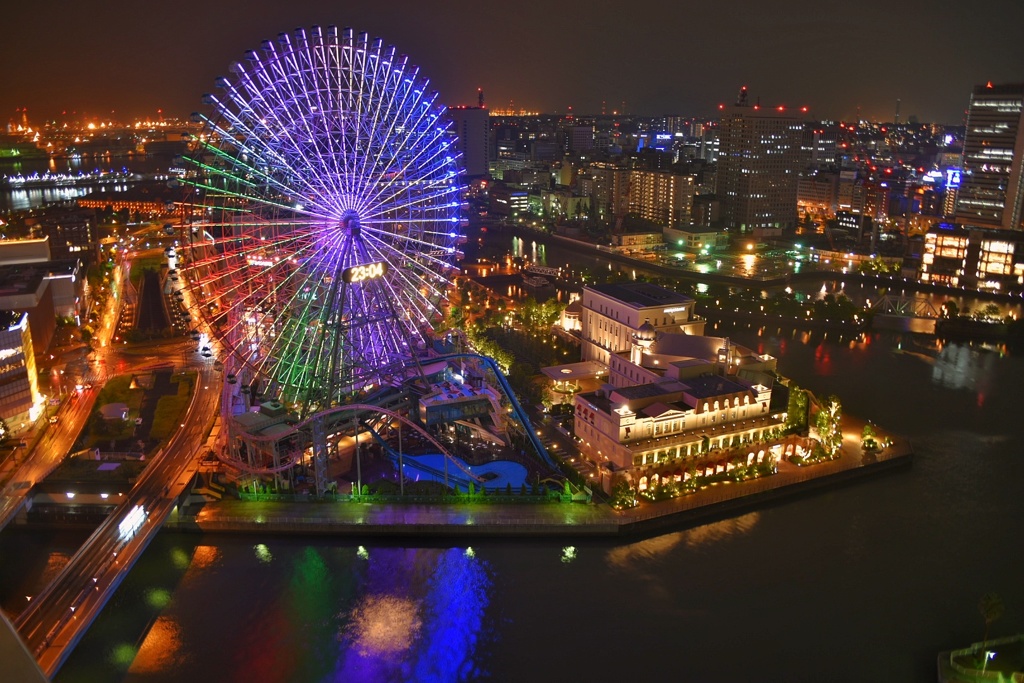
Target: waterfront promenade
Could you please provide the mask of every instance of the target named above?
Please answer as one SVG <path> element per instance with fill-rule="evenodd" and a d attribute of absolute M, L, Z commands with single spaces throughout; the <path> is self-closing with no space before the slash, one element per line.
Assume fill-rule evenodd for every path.
<path fill-rule="evenodd" d="M 751 507 L 910 466 L 913 452 L 908 441 L 879 431 L 879 437 L 891 437 L 894 444 L 877 454 L 863 454 L 860 444 L 861 421 L 845 416 L 843 420 L 844 439 L 842 456 L 835 460 L 804 467 L 781 461 L 777 474 L 740 483 L 720 483 L 675 499 L 642 503 L 634 509 L 617 511 L 604 504 L 566 503 L 535 504 L 479 503 L 438 504 L 395 504 L 344 502 L 245 502 L 233 499 L 207 503 L 195 510 L 176 510 L 165 523 L 166 528 L 212 533 L 325 534 L 344 536 L 429 536 L 442 537 L 543 536 L 567 538 L 628 536 L 701 523 L 740 512 Z"/>

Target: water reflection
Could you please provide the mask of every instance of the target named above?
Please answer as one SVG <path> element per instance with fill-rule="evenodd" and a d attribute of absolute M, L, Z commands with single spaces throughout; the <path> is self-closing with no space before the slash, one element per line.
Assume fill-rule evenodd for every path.
<path fill-rule="evenodd" d="M 492 584 L 485 564 L 467 549 L 374 549 L 367 562 L 357 566 L 362 570 L 357 591 L 360 595 L 341 616 L 342 623 L 338 640 L 340 649 L 334 680 L 381 680 L 452 681 L 465 680 L 479 674 L 474 659 Z"/>
<path fill-rule="evenodd" d="M 649 564 L 651 560 L 664 559 L 676 546 L 681 546 L 688 550 L 704 550 L 720 542 L 750 533 L 760 521 L 761 512 L 754 511 L 735 518 L 718 521 L 682 531 L 643 540 L 638 542 L 612 548 L 606 552 L 607 563 L 614 569 L 632 571 Z"/>
<path fill-rule="evenodd" d="M 134 675 L 149 674 L 172 671 L 188 659 L 188 652 L 182 648 L 182 630 L 180 624 L 173 618 L 162 614 L 153 624 L 131 662 L 130 673 Z M 114 650 L 113 659 L 120 659 L 127 655 L 127 644 Z"/>
<path fill-rule="evenodd" d="M 966 389 L 978 392 L 979 404 L 984 401 L 984 397 L 992 383 L 998 354 L 976 348 L 966 344 L 951 343 L 944 346 L 935 358 L 932 370 L 932 382 L 942 387 L 953 389 Z"/>

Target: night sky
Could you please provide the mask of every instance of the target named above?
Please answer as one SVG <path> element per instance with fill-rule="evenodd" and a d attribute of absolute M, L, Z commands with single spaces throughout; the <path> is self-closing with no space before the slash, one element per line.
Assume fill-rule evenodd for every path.
<path fill-rule="evenodd" d="M 20 0 L 6 3 L 0 17 L 0 123 L 14 117 L 15 108 L 28 107 L 30 118 L 58 115 L 63 110 L 122 119 L 164 112 L 182 116 L 201 108 L 201 94 L 214 90 L 213 79 L 261 41 L 299 26 L 342 25 L 379 37 L 411 57 L 448 104 L 475 103 L 476 87 L 482 87 L 492 108 L 506 107 L 512 99 L 517 108 L 554 112 L 600 113 L 602 106 L 645 115 L 713 115 L 718 104 L 731 102 L 742 84 L 765 105 L 809 106 L 814 118 L 892 120 L 897 97 L 902 100 L 901 118 L 916 114 L 921 121 L 960 123 L 974 84 L 1024 81 L 1024 2 L 1017 0 L 962 1 L 876 0 L 843 3 L 803 0 L 662 0 L 499 1 L 363 0 L 178 0 L 160 3 L 137 0 L 70 2 Z"/>

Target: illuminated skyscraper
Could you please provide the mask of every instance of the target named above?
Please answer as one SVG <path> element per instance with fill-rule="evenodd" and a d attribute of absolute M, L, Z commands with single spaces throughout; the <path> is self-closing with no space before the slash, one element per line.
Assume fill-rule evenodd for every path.
<path fill-rule="evenodd" d="M 994 86 L 990 84 L 974 87 L 969 108 L 963 160 L 963 176 L 958 198 L 955 218 L 957 222 L 972 227 L 1012 230 L 1024 230 L 1024 176 L 1021 169 L 1024 158 L 1024 83 Z"/>
<path fill-rule="evenodd" d="M 721 215 L 726 227 L 742 232 L 768 235 L 795 226 L 797 218 L 797 189 L 798 175 L 805 163 L 801 147 L 804 125 L 800 111 L 782 107 L 772 108 L 745 105 L 745 95 L 738 104 L 723 111 L 719 134 L 717 192 L 721 205 Z"/>

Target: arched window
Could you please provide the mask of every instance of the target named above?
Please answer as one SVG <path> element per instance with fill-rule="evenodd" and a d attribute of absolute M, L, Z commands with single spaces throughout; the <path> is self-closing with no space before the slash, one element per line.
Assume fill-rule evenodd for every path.
<path fill-rule="evenodd" d="M 643 491 L 647 490 L 648 486 L 648 480 L 646 476 L 640 478 L 638 485 L 638 490 Z"/>

